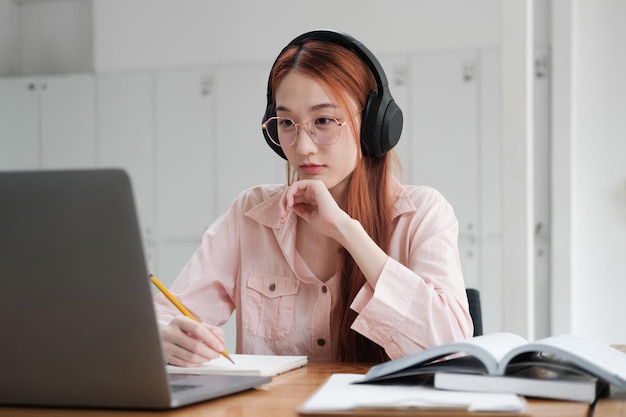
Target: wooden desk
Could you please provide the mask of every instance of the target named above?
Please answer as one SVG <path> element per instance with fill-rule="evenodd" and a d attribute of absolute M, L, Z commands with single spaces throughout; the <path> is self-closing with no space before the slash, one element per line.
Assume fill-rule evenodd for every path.
<path fill-rule="evenodd" d="M 149 416 L 172 417 L 245 417 L 297 417 L 296 408 L 333 373 L 365 373 L 371 366 L 356 364 L 329 364 L 311 363 L 306 367 L 275 377 L 273 381 L 258 389 L 187 407 L 173 411 L 163 411 L 151 412 L 147 411 L 63 409 L 0 407 L 0 417 L 76 417 L 80 416 L 95 417 L 138 417 Z M 528 415 L 532 416 L 569 417 L 588 417 L 589 408 L 588 404 L 553 401 L 529 400 Z M 435 413 L 436 417 L 444 417 L 448 414 Z M 426 413 L 418 413 L 419 416 L 430 415 Z M 378 417 L 385 414 L 377 413 Z M 399 415 L 391 412 L 389 415 Z M 481 414 L 493 416 L 496 414 Z"/>
<path fill-rule="evenodd" d="M 626 416 L 626 391 L 618 391 L 616 392 L 612 392 L 610 397 L 608 398 L 599 399 L 595 404 L 592 415 L 594 417 L 609 417 Z"/>
<path fill-rule="evenodd" d="M 626 416 L 626 390 L 618 390 L 611 386 L 611 393 L 609 398 L 602 398 L 598 400 L 594 406 L 592 417 L 605 417 Z M 626 345 L 613 345 L 613 347 L 625 353 L 626 353 Z"/>

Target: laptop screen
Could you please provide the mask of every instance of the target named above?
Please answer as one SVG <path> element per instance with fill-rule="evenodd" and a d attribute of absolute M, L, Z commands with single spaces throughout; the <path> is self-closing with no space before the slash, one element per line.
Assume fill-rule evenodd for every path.
<path fill-rule="evenodd" d="M 129 176 L 122 170 L 95 170 L 0 172 L 0 327 L 6 336 L 0 344 L 0 355 L 4 363 L 0 378 L 0 404 L 84 407 L 145 408 L 155 409 L 170 408 L 242 391 L 269 381 L 268 377 L 234 376 L 197 376 L 174 384 L 188 388 L 179 394 L 171 392 L 163 359 L 152 296 Z"/>

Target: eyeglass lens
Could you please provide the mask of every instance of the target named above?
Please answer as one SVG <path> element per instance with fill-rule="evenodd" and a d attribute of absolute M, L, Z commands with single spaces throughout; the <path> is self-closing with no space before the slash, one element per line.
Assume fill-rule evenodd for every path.
<path fill-rule="evenodd" d="M 298 129 L 304 129 L 309 136 L 317 143 L 321 145 L 329 145 L 335 143 L 339 136 L 339 129 L 342 125 L 336 119 L 323 117 L 312 119 L 304 123 L 296 124 L 293 120 L 285 118 L 275 117 L 270 119 L 265 123 L 266 131 L 274 143 L 281 146 L 291 146 L 295 141 L 297 135 Z"/>

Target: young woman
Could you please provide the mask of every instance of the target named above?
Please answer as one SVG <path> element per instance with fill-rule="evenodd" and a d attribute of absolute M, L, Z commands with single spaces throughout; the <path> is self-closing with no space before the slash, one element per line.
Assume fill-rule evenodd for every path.
<path fill-rule="evenodd" d="M 472 328 L 457 245 L 458 225 L 452 208 L 436 190 L 425 186 L 401 185 L 392 174 L 392 148 L 400 137 L 402 115 L 390 96 L 382 69 L 370 52 L 350 36 L 328 31 L 315 31 L 297 37 L 281 52 L 272 69 L 268 85 L 268 104 L 262 129 L 269 146 L 288 161 L 288 185 L 263 185 L 244 191 L 204 234 L 201 244 L 170 289 L 201 323 L 185 318 L 160 294 L 155 301 L 167 363 L 190 367 L 218 357 L 224 346 L 224 333 L 219 327 L 237 310 L 237 353 L 307 355 L 310 361 L 345 361 L 378 362 L 395 358 L 432 346 L 472 336 Z"/>

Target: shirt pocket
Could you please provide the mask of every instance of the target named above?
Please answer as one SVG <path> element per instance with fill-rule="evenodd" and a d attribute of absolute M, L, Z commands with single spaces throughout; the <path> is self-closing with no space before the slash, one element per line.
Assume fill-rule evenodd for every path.
<path fill-rule="evenodd" d="M 294 278 L 263 275 L 252 273 L 248 275 L 244 318 L 244 325 L 248 332 L 257 336 L 269 339 L 281 339 L 290 333 L 294 320 L 296 299 L 299 291 L 300 282 Z"/>

